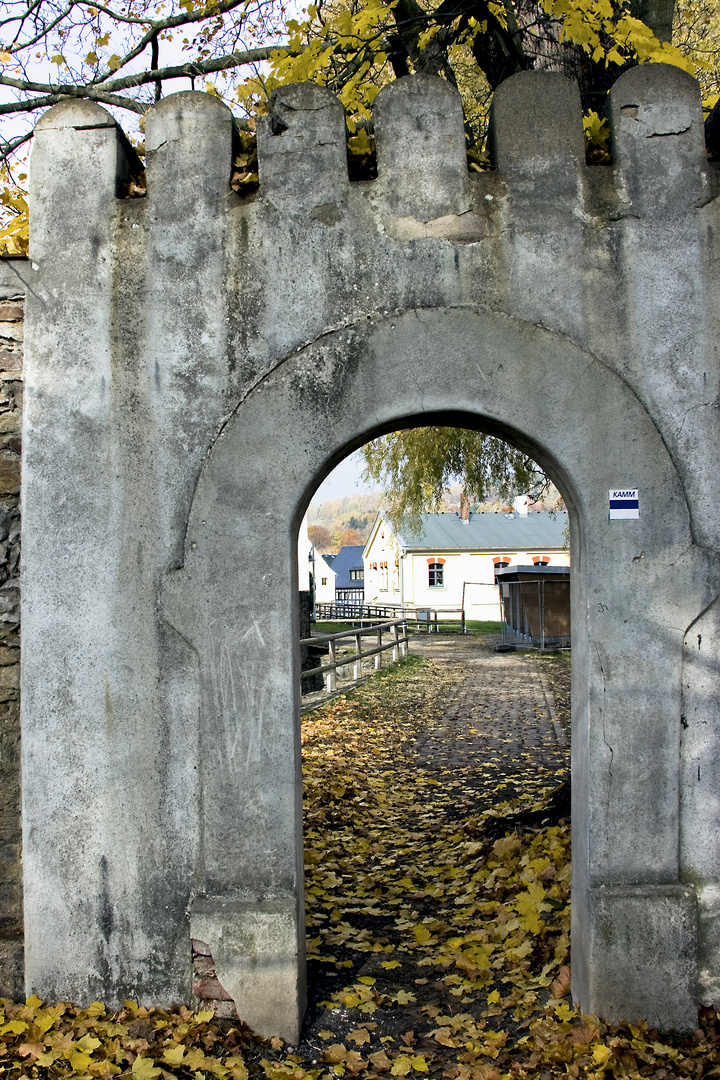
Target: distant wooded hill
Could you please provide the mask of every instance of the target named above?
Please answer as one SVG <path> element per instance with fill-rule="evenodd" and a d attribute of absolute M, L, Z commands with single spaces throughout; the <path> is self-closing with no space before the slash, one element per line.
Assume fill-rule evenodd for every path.
<path fill-rule="evenodd" d="M 335 553 L 343 546 L 365 544 L 369 536 L 377 514 L 383 507 L 382 493 L 358 494 L 310 505 L 308 512 L 308 530 L 310 539 L 320 553 Z M 440 509 L 448 511 L 459 510 L 460 498 L 460 485 L 451 488 Z M 489 509 L 491 504 L 487 504 L 483 509 Z"/>
<path fill-rule="evenodd" d="M 342 498 L 311 504 L 308 511 L 308 531 L 310 539 L 320 553 L 336 553 L 342 546 L 365 544 L 369 536 L 377 514 L 383 507 L 382 493 L 361 494 L 357 493 Z M 452 486 L 439 509 L 447 512 L 460 511 L 460 485 Z M 547 510 L 562 508 L 562 502 L 556 489 L 552 485 L 550 490 L 537 506 Z M 495 500 L 472 506 L 472 511 L 508 511 L 513 508 L 505 501 Z"/>
<path fill-rule="evenodd" d="M 368 538 L 377 514 L 381 506 L 381 497 L 378 493 L 364 494 L 357 493 L 338 499 L 310 505 L 308 513 L 308 530 L 310 539 L 320 553 L 336 553 L 340 547 L 348 545 L 364 544 Z"/>

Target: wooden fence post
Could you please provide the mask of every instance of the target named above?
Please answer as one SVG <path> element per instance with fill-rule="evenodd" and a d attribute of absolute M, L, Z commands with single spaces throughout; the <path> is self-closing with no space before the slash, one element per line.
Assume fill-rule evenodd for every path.
<path fill-rule="evenodd" d="M 337 679 L 335 667 L 331 667 L 327 676 L 327 692 L 334 692 L 337 687 Z M 328 643 L 330 652 L 330 661 L 331 665 L 334 665 L 336 661 L 336 644 L 334 640 L 330 640 Z"/>
<path fill-rule="evenodd" d="M 359 680 L 362 675 L 362 660 L 360 655 L 362 651 L 361 644 L 361 633 L 354 634 L 356 651 L 358 655 L 354 665 L 354 676 L 355 680 Z"/>

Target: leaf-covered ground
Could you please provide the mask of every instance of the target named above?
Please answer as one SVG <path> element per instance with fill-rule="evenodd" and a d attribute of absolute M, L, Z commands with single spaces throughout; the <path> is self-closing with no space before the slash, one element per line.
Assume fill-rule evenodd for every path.
<path fill-rule="evenodd" d="M 148 1079 L 216 1077 L 220 1080 L 331 1080 L 335 1077 L 439 1077 L 455 1080 L 574 1077 L 700 1077 L 720 1075 L 720 1026 L 715 1010 L 703 1010 L 691 1037 L 648 1031 L 644 1024 L 610 1027 L 574 1011 L 569 995 L 569 822 L 547 818 L 546 808 L 561 805 L 550 796 L 566 776 L 565 754 L 532 692 L 521 709 L 508 698 L 515 678 L 525 685 L 536 661 L 521 657 L 492 658 L 486 665 L 412 659 L 305 717 L 303 728 L 306 789 L 306 870 L 310 1004 L 300 1047 L 256 1039 L 240 1023 L 215 1019 L 209 1011 L 145 1009 L 129 1001 L 122 1012 L 110 1015 L 99 1002 L 84 1011 L 65 1004 L 0 1002 L 0 1076 Z M 543 672 L 556 691 L 560 719 L 566 700 L 567 663 L 548 661 Z M 502 694 L 489 685 L 495 676 L 505 680 Z"/>

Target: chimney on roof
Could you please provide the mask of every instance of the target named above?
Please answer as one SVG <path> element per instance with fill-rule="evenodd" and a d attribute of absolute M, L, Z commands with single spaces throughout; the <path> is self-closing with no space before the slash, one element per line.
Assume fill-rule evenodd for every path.
<path fill-rule="evenodd" d="M 513 502 L 513 508 L 516 514 L 520 516 L 528 516 L 528 507 L 529 499 L 527 495 L 516 496 Z"/>
<path fill-rule="evenodd" d="M 465 489 L 462 490 L 460 501 L 460 517 L 463 522 L 469 523 L 470 510 L 469 509 L 469 498 Z"/>

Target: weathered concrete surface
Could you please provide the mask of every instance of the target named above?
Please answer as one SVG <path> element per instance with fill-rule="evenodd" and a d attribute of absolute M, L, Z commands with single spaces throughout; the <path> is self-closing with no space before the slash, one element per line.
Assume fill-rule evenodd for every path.
<path fill-rule="evenodd" d="M 718 595 L 718 292 L 716 175 L 704 160 L 697 86 L 674 69 L 645 65 L 626 74 L 613 90 L 614 169 L 585 167 L 576 92 L 556 74 L 539 73 L 512 78 L 496 92 L 493 124 L 497 171 L 468 177 L 459 104 L 446 84 L 420 76 L 388 86 L 377 98 L 378 181 L 348 182 L 341 110 L 322 88 L 299 86 L 278 91 L 258 136 L 260 192 L 244 202 L 230 190 L 233 121 L 218 101 L 197 93 L 167 97 L 148 119 L 148 195 L 144 200 L 116 197 L 132 164 L 111 120 L 99 107 L 71 104 L 48 111 L 38 126 L 32 167 L 31 256 L 35 266 L 27 295 L 24 532 L 23 787 L 27 988 L 49 997 L 167 1002 L 190 999 L 192 935 L 205 940 L 244 1014 L 264 1033 L 297 1031 L 304 1005 L 295 538 L 303 512 L 318 483 L 343 456 L 369 438 L 405 423 L 439 421 L 482 426 L 533 452 L 564 493 L 573 525 L 573 974 L 575 999 L 610 1017 L 632 925 L 646 898 L 658 947 L 686 958 L 674 1005 L 658 997 L 655 960 L 639 945 L 623 1006 L 629 1019 L 652 1015 L 685 1026 L 698 1000 L 717 993 L 705 968 L 716 968 L 720 935 L 712 893 L 720 881 L 718 862 L 700 866 L 704 840 L 718 835 L 720 808 L 707 788 L 687 791 L 693 753 L 717 771 L 720 748 L 681 729 L 681 694 L 709 698 L 703 715 L 717 731 L 717 654 L 702 681 L 682 641 Z M 640 488 L 640 520 L 608 521 L 608 489 L 616 485 Z M 278 961 L 277 973 L 250 1002 L 246 989 L 265 957 Z M 690 890 L 704 890 L 698 927 Z M 442 118 L 442 154 L 431 151 Z"/>
<path fill-rule="evenodd" d="M 636 1013 L 638 999 L 644 1002 L 644 1016 L 651 1027 L 691 1029 L 697 1022 L 696 896 L 693 889 L 679 884 L 641 885 L 603 885 L 591 887 L 590 904 L 590 939 L 588 1011 L 600 1011 L 609 1022 L 623 1022 Z"/>
<path fill-rule="evenodd" d="M 296 897 L 238 902 L 198 900 L 191 913 L 191 932 L 210 944 L 219 982 L 234 1002 L 244 1021 L 257 1033 L 273 1033 L 291 1043 L 299 1041 L 298 1015 L 302 1016 L 305 1006 L 304 980 L 301 976 L 305 960 L 305 933 L 298 934 L 298 927 L 304 928 L 304 909 L 299 911 Z M 272 1003 L 274 1018 L 272 1024 L 268 1023 L 268 1003 Z"/>
<path fill-rule="evenodd" d="M 715 822 L 720 819 L 720 731 L 718 727 L 718 670 L 720 666 L 720 604 L 717 600 L 689 627 L 684 643 L 681 730 L 681 788 L 680 841 L 682 878 L 695 888 L 700 918 L 700 965 L 698 973 L 700 998 L 704 1001 L 717 1002 L 720 998 L 720 886 L 717 869 L 720 864 L 720 832 L 708 829 L 708 820 Z"/>

